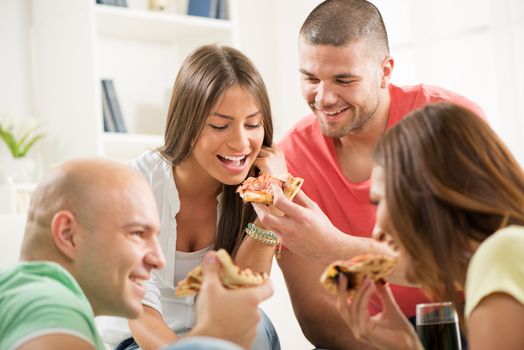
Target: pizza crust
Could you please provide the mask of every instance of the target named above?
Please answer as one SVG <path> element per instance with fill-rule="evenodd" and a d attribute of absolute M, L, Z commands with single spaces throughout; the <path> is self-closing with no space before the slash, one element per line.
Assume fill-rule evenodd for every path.
<path fill-rule="evenodd" d="M 292 200 L 296 195 L 300 189 L 302 185 L 304 180 L 302 178 L 294 177 L 290 176 L 292 177 L 285 183 L 284 190 L 284 194 L 288 199 Z"/>
<path fill-rule="evenodd" d="M 265 273 L 256 273 L 249 269 L 249 268 L 241 270 L 238 266 L 236 266 L 226 250 L 221 249 L 217 251 L 217 256 L 222 266 L 219 277 L 224 287 L 231 289 L 236 289 L 255 286 L 265 283 L 268 279 L 268 275 Z M 201 287 L 203 280 L 203 270 L 201 264 L 189 272 L 185 279 L 181 280 L 177 283 L 176 294 L 179 297 L 191 295 L 198 293 Z"/>
<path fill-rule="evenodd" d="M 398 261 L 391 257 L 366 254 L 353 257 L 352 259 L 336 261 L 330 264 L 322 274 L 320 278 L 320 283 L 329 291 L 336 294 L 338 293 L 338 282 L 340 274 L 342 273 L 348 278 L 348 290 L 351 296 L 358 289 L 364 279 L 367 277 L 371 279 L 375 282 L 385 277 L 392 271 Z"/>

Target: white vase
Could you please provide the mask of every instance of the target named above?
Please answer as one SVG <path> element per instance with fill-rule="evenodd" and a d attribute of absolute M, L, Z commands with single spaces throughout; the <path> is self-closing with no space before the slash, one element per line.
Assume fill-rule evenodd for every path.
<path fill-rule="evenodd" d="M 8 174 L 8 182 L 15 183 L 29 183 L 35 181 L 35 163 L 33 159 L 26 157 L 20 158 L 11 158 L 11 165 L 7 172 Z"/>

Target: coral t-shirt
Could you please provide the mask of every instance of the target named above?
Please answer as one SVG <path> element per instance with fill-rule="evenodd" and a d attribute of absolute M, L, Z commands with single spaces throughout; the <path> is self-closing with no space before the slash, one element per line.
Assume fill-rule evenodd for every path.
<path fill-rule="evenodd" d="M 293 175 L 304 178 L 302 189 L 311 199 L 315 201 L 336 227 L 347 234 L 365 237 L 370 237 L 375 223 L 375 206 L 370 203 L 369 195 L 370 179 L 357 183 L 351 182 L 345 176 L 338 161 L 333 139 L 323 135 L 315 116 L 311 114 L 299 121 L 284 137 L 279 145 L 285 154 L 288 168 Z M 451 102 L 470 109 L 485 119 L 483 111 L 474 103 L 464 97 L 444 89 L 427 85 L 420 85 L 405 87 L 399 87 L 391 84 L 389 88 L 390 96 L 390 108 L 387 129 L 393 126 L 412 111 L 427 104 L 435 102 Z M 395 297 L 404 313 L 408 316 L 413 316 L 415 312 L 415 304 L 426 301 L 419 289 L 395 286 L 391 286 Z M 380 311 L 372 305 L 370 309 L 373 314 Z"/>

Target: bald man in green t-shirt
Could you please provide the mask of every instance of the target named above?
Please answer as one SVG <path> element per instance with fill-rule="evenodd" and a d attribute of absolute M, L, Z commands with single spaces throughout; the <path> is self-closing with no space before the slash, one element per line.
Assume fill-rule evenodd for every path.
<path fill-rule="evenodd" d="M 137 318 L 143 310 L 142 301 L 144 290 L 141 284 L 150 277 L 151 269 L 164 267 L 165 261 L 157 240 L 159 221 L 155 200 L 149 185 L 139 173 L 120 163 L 99 159 L 70 160 L 51 170 L 36 189 L 32 197 L 20 257 L 20 263 L 0 273 L 0 349 L 81 349 L 105 349 L 95 327 L 94 317 L 100 315 L 112 315 L 130 318 Z M 220 266 L 214 254 L 210 253 L 204 261 L 205 278 L 197 305 L 197 324 L 186 340 L 169 349 L 191 349 L 192 339 L 196 345 L 207 344 L 209 349 L 241 349 L 237 346 L 247 347 L 254 338 L 259 315 L 257 305 L 273 293 L 270 284 L 238 291 L 225 291 L 218 279 Z M 228 318 L 228 325 L 220 321 Z M 234 312 L 238 306 L 243 312 Z"/>

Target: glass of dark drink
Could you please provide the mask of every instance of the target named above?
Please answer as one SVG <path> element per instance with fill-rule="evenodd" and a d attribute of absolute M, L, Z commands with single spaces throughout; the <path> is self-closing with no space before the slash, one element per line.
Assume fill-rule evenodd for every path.
<path fill-rule="evenodd" d="M 417 333 L 425 350 L 461 350 L 460 334 L 457 314 L 451 302 L 441 302 L 437 303 L 416 304 L 416 325 Z"/>

